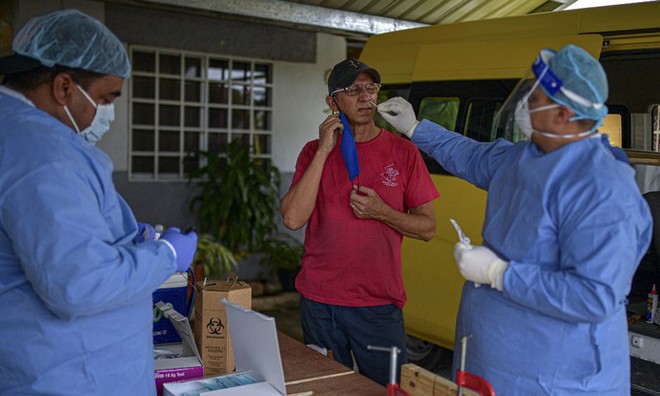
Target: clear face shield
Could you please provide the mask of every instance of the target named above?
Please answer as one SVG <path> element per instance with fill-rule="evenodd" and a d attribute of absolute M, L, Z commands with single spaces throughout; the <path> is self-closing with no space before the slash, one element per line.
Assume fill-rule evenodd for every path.
<path fill-rule="evenodd" d="M 501 137 L 512 142 L 517 142 L 526 139 L 521 130 L 515 122 L 515 115 L 518 104 L 527 99 L 532 90 L 531 88 L 535 85 L 535 79 L 527 75 L 518 82 L 511 93 L 497 112 L 493 124 L 493 129 L 491 132 L 491 141 Z"/>
<path fill-rule="evenodd" d="M 547 66 L 547 62 L 553 57 L 556 51 L 548 50 L 542 50 L 537 57 L 532 66 L 514 88 L 498 112 L 496 113 L 492 133 L 496 137 L 500 137 L 513 142 L 529 139 L 529 131 L 524 131 L 525 125 L 521 127 L 520 122 L 516 122 L 516 119 L 521 120 L 521 110 L 527 106 L 527 102 L 532 92 L 541 85 L 551 94 L 557 92 L 561 86 L 561 81 L 553 75 Z"/>
<path fill-rule="evenodd" d="M 582 96 L 564 87 L 562 82 L 552 71 L 548 66 L 549 61 L 555 56 L 556 51 L 545 49 L 540 52 L 531 68 L 516 86 L 495 116 L 493 133 L 497 137 L 502 137 L 513 142 L 524 140 L 531 140 L 532 133 L 537 133 L 550 138 L 567 139 L 585 136 L 598 133 L 597 128 L 602 124 L 602 118 L 597 120 L 592 128 L 575 134 L 557 134 L 533 129 L 530 114 L 536 112 L 552 109 L 563 105 L 568 107 L 577 114 L 570 120 L 589 119 L 594 119 L 576 110 L 577 108 L 601 110 L 606 114 L 606 108 L 603 103 L 593 103 Z M 540 106 L 530 109 L 528 100 L 534 91 L 540 88 L 555 104 Z M 562 100 L 557 98 L 562 96 Z"/>

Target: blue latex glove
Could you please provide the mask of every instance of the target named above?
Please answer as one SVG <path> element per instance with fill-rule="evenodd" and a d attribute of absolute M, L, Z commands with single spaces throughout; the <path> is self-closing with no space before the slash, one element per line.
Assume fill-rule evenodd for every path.
<path fill-rule="evenodd" d="M 177 263 L 177 272 L 185 272 L 191 265 L 193 261 L 197 247 L 198 235 L 193 231 L 185 233 L 181 233 L 180 228 L 172 227 L 166 230 L 161 236 L 159 240 L 165 242 L 172 250 L 175 256 Z"/>
<path fill-rule="evenodd" d="M 147 223 L 138 222 L 138 229 L 137 236 L 132 241 L 137 244 L 149 241 L 155 240 L 156 231 L 155 231 L 154 227 Z"/>

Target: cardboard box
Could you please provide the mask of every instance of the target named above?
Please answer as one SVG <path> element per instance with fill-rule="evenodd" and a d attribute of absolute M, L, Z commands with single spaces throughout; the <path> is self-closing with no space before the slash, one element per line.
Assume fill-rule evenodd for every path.
<path fill-rule="evenodd" d="M 154 348 L 154 363 L 156 388 L 158 396 L 162 395 L 163 388 L 163 384 L 168 382 L 194 379 L 203 377 L 203 366 L 202 361 L 194 340 L 193 333 L 187 318 L 162 301 L 158 301 L 155 305 L 159 309 L 168 317 L 182 341 L 177 343 L 158 344 Z"/>
<path fill-rule="evenodd" d="M 196 283 L 195 292 L 194 337 L 204 365 L 204 376 L 227 374 L 235 371 L 235 362 L 229 330 L 225 305 L 220 299 L 224 299 L 247 308 L 251 308 L 251 288 L 247 283 L 237 280 L 235 276 L 226 281 L 218 280 L 208 280 L 205 285 L 202 281 Z"/>
<path fill-rule="evenodd" d="M 286 387 L 284 379 L 282 362 L 279 349 L 275 319 L 253 311 L 225 300 L 226 304 L 226 313 L 228 317 L 228 325 L 232 329 L 236 355 L 237 372 L 232 374 L 189 381 L 165 383 L 164 388 L 164 396 L 196 395 L 213 396 L 229 395 L 234 396 L 242 395 L 249 396 L 279 396 L 286 395 Z"/>

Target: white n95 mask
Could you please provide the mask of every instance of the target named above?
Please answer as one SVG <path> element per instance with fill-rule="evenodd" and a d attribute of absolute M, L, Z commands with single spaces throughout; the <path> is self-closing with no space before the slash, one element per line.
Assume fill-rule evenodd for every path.
<path fill-rule="evenodd" d="M 558 134 L 547 132 L 534 130 L 531 121 L 531 113 L 537 112 L 559 107 L 559 104 L 553 104 L 539 107 L 529 111 L 529 106 L 527 100 L 524 99 L 519 102 L 514 115 L 516 124 L 523 134 L 530 141 L 532 133 L 537 133 L 549 138 L 562 139 L 567 139 L 585 136 L 598 132 L 595 130 L 596 126 L 592 129 L 574 134 Z"/>
<path fill-rule="evenodd" d="M 527 139 L 531 141 L 531 136 L 534 131 L 531 120 L 531 113 L 537 112 L 559 107 L 559 104 L 553 104 L 539 107 L 529 111 L 529 106 L 528 101 L 526 96 L 518 104 L 515 110 L 514 118 L 517 125 L 520 130 Z M 544 134 L 555 135 L 544 132 L 539 132 Z"/>

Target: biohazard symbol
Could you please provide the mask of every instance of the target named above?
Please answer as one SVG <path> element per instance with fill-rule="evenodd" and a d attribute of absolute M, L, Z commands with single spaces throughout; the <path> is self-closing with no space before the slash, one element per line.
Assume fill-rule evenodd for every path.
<path fill-rule="evenodd" d="M 357 69 L 358 68 L 360 67 L 360 62 L 355 60 L 349 60 L 349 62 L 350 66 L 351 66 Z"/>
<path fill-rule="evenodd" d="M 225 327 L 220 319 L 216 317 L 212 317 L 207 324 L 207 329 L 209 334 L 218 335 L 222 335 L 224 332 L 224 327 Z"/>

